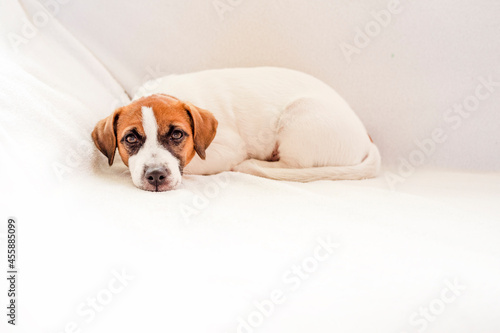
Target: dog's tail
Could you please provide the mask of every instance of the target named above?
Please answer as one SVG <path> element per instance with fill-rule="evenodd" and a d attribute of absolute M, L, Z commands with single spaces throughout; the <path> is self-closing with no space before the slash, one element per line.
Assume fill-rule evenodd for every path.
<path fill-rule="evenodd" d="M 321 180 L 356 180 L 376 177 L 380 169 L 381 159 L 378 148 L 372 143 L 368 154 L 362 162 L 356 165 L 350 166 L 329 166 L 321 167 L 299 168 L 295 169 L 289 168 L 279 168 L 257 167 L 252 173 L 259 176 L 277 180 L 303 182 L 307 182 Z"/>

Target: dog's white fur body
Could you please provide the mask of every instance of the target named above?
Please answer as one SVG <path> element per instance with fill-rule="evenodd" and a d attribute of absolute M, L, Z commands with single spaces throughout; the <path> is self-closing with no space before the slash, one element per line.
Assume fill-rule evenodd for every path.
<path fill-rule="evenodd" d="M 217 134 L 206 152 L 206 160 L 196 156 L 184 169 L 187 174 L 211 174 L 232 170 L 280 180 L 303 181 L 349 179 L 361 179 L 376 176 L 380 166 L 380 156 L 377 148 L 371 141 L 362 123 L 346 102 L 330 87 L 312 76 L 289 69 L 266 67 L 211 70 L 181 75 L 171 75 L 148 82 L 139 89 L 135 99 L 157 93 L 167 94 L 212 112 L 218 122 Z M 276 156 L 276 151 L 279 155 L 278 162 Z"/>

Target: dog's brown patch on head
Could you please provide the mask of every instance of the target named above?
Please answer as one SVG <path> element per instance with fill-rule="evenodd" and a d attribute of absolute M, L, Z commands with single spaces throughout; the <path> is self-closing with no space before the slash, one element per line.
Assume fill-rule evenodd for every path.
<path fill-rule="evenodd" d="M 216 134 L 217 122 L 212 114 L 208 111 L 183 102 L 173 97 L 161 93 L 138 99 L 126 106 L 119 108 L 109 117 L 100 121 L 93 133 L 94 142 L 101 152 L 108 157 L 110 166 L 113 160 L 115 150 L 117 147 L 124 163 L 128 165 L 129 157 L 137 153 L 147 139 L 142 122 L 142 107 L 148 107 L 152 108 L 158 128 L 157 141 L 180 161 L 181 169 L 190 162 L 196 153 L 204 159 L 206 149 L 212 141 Z"/>
<path fill-rule="evenodd" d="M 117 121 L 116 129 L 117 145 L 119 153 L 124 163 L 128 166 L 128 161 L 129 157 L 137 153 L 144 143 L 146 138 L 142 122 L 142 115 L 140 106 L 137 111 L 137 107 L 129 105 L 121 108 L 120 116 Z M 137 140 L 134 142 L 129 142 L 128 135 L 133 137 Z"/>
<path fill-rule="evenodd" d="M 194 145 L 194 136 L 192 130 L 191 120 L 182 102 L 172 97 L 165 95 L 154 95 L 160 99 L 160 103 L 152 101 L 155 104 L 151 106 L 153 110 L 157 123 L 158 129 L 158 143 L 160 144 L 179 160 L 181 169 L 190 162 L 195 154 Z"/>

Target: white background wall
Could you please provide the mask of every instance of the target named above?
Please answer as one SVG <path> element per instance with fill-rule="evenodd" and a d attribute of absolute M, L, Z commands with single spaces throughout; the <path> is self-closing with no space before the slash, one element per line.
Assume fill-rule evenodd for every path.
<path fill-rule="evenodd" d="M 142 82 L 155 76 L 224 67 L 273 65 L 298 69 L 316 76 L 330 84 L 347 100 L 365 123 L 371 135 L 380 148 L 386 165 L 396 168 L 402 159 L 420 163 L 416 141 L 431 138 L 434 130 L 440 127 L 446 137 L 422 162 L 428 165 L 483 170 L 500 170 L 500 84 L 488 91 L 478 87 L 482 76 L 500 83 L 500 0 L 448 0 L 432 1 L 400 0 L 386 27 L 377 24 L 371 13 L 387 9 L 393 1 L 381 0 L 336 1 L 276 0 L 201 0 L 179 1 L 68 0 L 57 9 L 49 1 L 41 0 L 48 10 L 95 54 L 130 93 Z M 470 102 L 474 110 L 461 116 L 446 113 L 453 105 Z M 355 41 L 358 30 L 373 29 L 369 42 Z M 347 58 L 340 47 L 347 44 L 359 48 L 358 52 Z M 476 87 L 482 97 L 477 106 L 473 106 Z M 24 0 L 27 7 L 30 0 Z"/>

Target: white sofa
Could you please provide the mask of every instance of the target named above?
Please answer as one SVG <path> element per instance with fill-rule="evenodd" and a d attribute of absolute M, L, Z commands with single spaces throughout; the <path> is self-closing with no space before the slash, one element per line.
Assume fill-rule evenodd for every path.
<path fill-rule="evenodd" d="M 500 332 L 500 173 L 500 86 L 500 42 L 498 38 L 500 6 L 493 0 L 477 5 L 464 0 L 434 3 L 377 1 L 346 2 L 266 1 L 150 1 L 146 2 L 54 0 L 1 0 L 0 16 L 0 89 L 1 217 L 15 216 L 19 226 L 18 319 L 14 330 L 3 315 L 0 327 L 17 332 Z M 302 70 L 323 79 L 340 92 L 359 114 L 383 154 L 384 168 L 379 178 L 361 181 L 317 182 L 306 184 L 280 182 L 229 172 L 214 176 L 186 176 L 180 190 L 153 194 L 135 188 L 126 169 L 119 160 L 110 168 L 91 142 L 90 133 L 96 122 L 127 101 L 141 83 L 156 76 L 211 68 L 260 65 L 282 66 Z M 0 248 L 5 249 L 6 231 L 0 228 Z M 0 285 L 3 301 L 8 283 L 2 278 Z"/>

